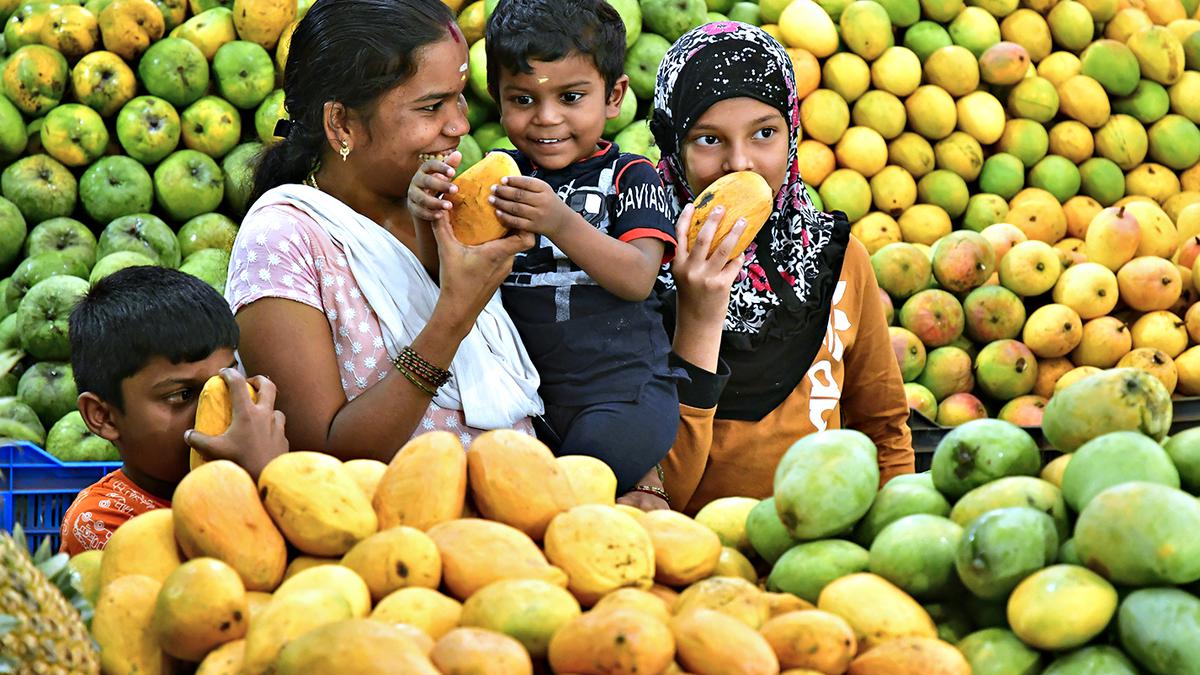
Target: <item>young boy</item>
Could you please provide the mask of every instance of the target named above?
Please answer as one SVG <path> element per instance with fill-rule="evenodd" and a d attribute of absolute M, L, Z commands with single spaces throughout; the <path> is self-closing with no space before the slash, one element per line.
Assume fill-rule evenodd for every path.
<path fill-rule="evenodd" d="M 617 146 L 601 139 L 606 122 L 618 115 L 629 85 L 624 70 L 626 33 L 620 15 L 604 0 L 502 0 L 489 19 L 486 36 L 489 88 L 500 107 L 501 121 L 517 152 L 511 152 L 524 176 L 506 179 L 490 199 L 502 223 L 513 230 L 537 234 L 536 246 L 516 257 L 513 270 L 501 290 L 503 301 L 538 369 L 546 412 L 538 433 L 559 455 L 588 454 L 604 460 L 617 474 L 619 495 L 635 489 L 645 507 L 667 507 L 653 470 L 669 449 L 678 428 L 677 371 L 668 365 L 670 345 L 652 292 L 657 274 L 674 249 L 674 224 L 668 215 L 665 190 L 653 165 L 643 157 L 621 153 Z M 447 162 L 429 160 L 414 178 L 409 203 L 417 220 L 432 221 L 451 206 L 438 195 L 451 193 L 456 154 Z"/>
<path fill-rule="evenodd" d="M 669 343 L 652 289 L 661 266 L 674 251 L 674 225 L 668 215 L 664 187 L 651 162 L 601 139 L 606 122 L 618 115 L 629 85 L 624 70 L 626 32 L 619 14 L 604 0 L 502 0 L 490 18 L 486 36 L 489 88 L 500 108 L 502 125 L 518 151 L 511 153 L 524 174 L 498 185 L 490 202 L 507 228 L 537 234 L 535 247 L 517 256 L 501 296 L 541 376 L 546 413 L 540 434 L 559 455 L 588 454 L 604 460 L 618 476 L 618 495 L 634 489 L 663 497 L 657 486 L 638 484 L 668 452 L 677 430 L 679 412 L 674 370 L 668 365 Z"/>
<path fill-rule="evenodd" d="M 121 270 L 97 282 L 71 313 L 69 330 L 74 376 L 80 394 L 77 405 L 89 430 L 115 444 L 125 465 L 79 493 L 65 515 L 61 526 L 62 550 L 73 555 L 85 550 L 104 548 L 113 531 L 127 520 L 154 509 L 169 507 L 175 487 L 189 470 L 189 443 L 209 459 L 230 459 L 242 464 L 255 478 L 269 459 L 288 450 L 282 414 L 274 411 L 275 385 L 261 376 L 248 380 L 260 395 L 257 403 L 251 402 L 243 376 L 233 368 L 239 331 L 226 302 L 209 284 L 179 271 L 156 267 L 135 267 Z M 234 419 L 228 431 L 218 438 L 192 431 L 198 395 L 206 380 L 219 373 L 230 388 Z"/>

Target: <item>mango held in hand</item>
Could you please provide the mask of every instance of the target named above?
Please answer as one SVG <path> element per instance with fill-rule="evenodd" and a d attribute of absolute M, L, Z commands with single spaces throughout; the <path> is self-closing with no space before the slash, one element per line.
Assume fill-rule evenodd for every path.
<path fill-rule="evenodd" d="M 714 208 L 721 206 L 725 208 L 725 213 L 713 236 L 708 255 L 714 252 L 739 219 L 745 218 L 746 226 L 728 259 L 733 260 L 743 253 L 769 218 L 774 208 L 773 192 L 763 177 L 753 171 L 742 171 L 725 175 L 706 188 L 694 201 L 695 210 L 688 235 L 689 251 L 693 248 L 703 225 Z"/>
<path fill-rule="evenodd" d="M 229 388 L 222 377 L 215 375 L 207 380 L 198 398 L 194 431 L 210 436 L 219 436 L 225 433 L 232 421 L 232 406 Z M 194 469 L 206 462 L 196 449 L 192 449 L 190 456 L 190 469 Z M 252 401 L 257 402 L 257 391 L 247 383 L 247 387 Z"/>
<path fill-rule="evenodd" d="M 809 435 L 793 444 L 779 463 L 774 478 L 774 497 L 779 518 L 792 536 L 799 540 L 821 539 L 834 535 L 853 526 L 869 510 L 878 489 L 879 477 L 876 448 L 869 438 L 860 432 L 849 430 L 831 430 L 822 433 Z"/>
<path fill-rule="evenodd" d="M 459 191 L 446 197 L 455 206 L 450 213 L 450 221 L 455 234 L 459 241 L 467 245 L 479 245 L 505 236 L 508 230 L 500 221 L 496 214 L 496 210 L 488 201 L 493 186 L 501 184 L 502 178 L 522 175 L 512 156 L 502 152 L 492 152 L 455 178 L 454 182 Z"/>
<path fill-rule="evenodd" d="M 343 555 L 357 543 L 375 533 L 378 527 L 378 520 L 370 502 L 338 459 L 319 452 L 288 452 L 274 459 L 263 469 L 258 482 L 259 493 L 265 507 L 288 541 L 305 553 L 326 557 Z"/>

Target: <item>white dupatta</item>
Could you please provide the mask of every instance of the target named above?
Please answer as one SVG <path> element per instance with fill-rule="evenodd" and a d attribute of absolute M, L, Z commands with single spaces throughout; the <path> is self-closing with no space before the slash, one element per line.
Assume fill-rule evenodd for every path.
<path fill-rule="evenodd" d="M 397 356 L 427 324 L 441 292 L 414 254 L 385 229 L 332 196 L 307 186 L 289 183 L 266 192 L 250 209 L 247 216 L 264 207 L 286 203 L 310 215 L 344 250 L 350 269 L 371 309 L 379 319 L 386 348 L 391 358 Z M 524 418 L 543 414 L 544 406 L 537 392 L 541 381 L 497 292 L 488 302 L 455 355 L 449 369 L 453 377 L 440 389 L 432 402 L 445 409 L 462 410 L 468 426 L 481 429 L 511 428 Z"/>

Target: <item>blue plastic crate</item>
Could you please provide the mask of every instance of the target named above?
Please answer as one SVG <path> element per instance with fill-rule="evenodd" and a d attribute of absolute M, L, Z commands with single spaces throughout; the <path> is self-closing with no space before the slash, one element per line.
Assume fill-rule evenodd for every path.
<path fill-rule="evenodd" d="M 25 531 L 29 547 L 34 550 L 48 535 L 55 552 L 61 543 L 60 528 L 62 517 L 80 491 L 99 480 L 107 474 L 121 467 L 121 463 L 80 462 L 64 463 L 31 443 L 4 441 L 0 448 L 0 470 L 3 474 L 0 484 L 0 498 L 3 502 L 0 512 L 0 529 L 11 531 L 14 524 L 19 523 Z"/>

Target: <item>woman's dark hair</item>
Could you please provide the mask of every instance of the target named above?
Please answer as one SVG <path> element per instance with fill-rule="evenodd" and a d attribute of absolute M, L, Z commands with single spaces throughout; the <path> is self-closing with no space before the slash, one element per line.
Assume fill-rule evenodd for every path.
<path fill-rule="evenodd" d="M 289 134 L 263 153 L 256 168 L 250 204 L 267 191 L 282 184 L 301 182 L 315 166 L 326 143 L 323 115 L 325 102 L 336 101 L 352 109 L 363 109 L 416 73 L 418 50 L 447 36 L 454 23 L 454 15 L 442 0 L 318 0 L 299 23 L 292 36 L 284 77 L 285 105 L 291 124 Z"/>

